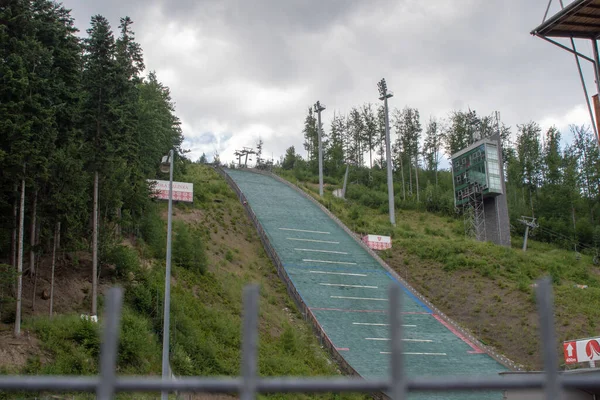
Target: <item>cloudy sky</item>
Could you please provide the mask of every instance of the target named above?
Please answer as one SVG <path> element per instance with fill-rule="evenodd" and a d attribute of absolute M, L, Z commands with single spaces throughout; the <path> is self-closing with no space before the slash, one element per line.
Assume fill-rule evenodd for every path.
<path fill-rule="evenodd" d="M 191 158 L 196 159 L 204 152 L 210 157 L 218 151 L 222 160 L 232 161 L 234 149 L 254 145 L 260 136 L 264 142 L 264 154 L 277 160 L 290 145 L 302 150 L 302 124 L 308 108 L 318 99 L 328 107 L 323 115 L 326 131 L 334 112 L 347 113 L 352 106 L 378 102 L 377 81 L 384 77 L 394 94 L 389 107 L 417 106 L 424 121 L 431 116 L 445 119 L 451 110 L 471 108 L 484 115 L 499 111 L 503 122 L 511 126 L 533 120 L 545 127 L 555 124 L 566 133 L 568 124 L 589 124 L 589 119 L 573 55 L 529 34 L 542 20 L 548 0 L 321 0 L 63 0 L 83 34 L 93 14 L 106 15 L 116 31 L 120 17 L 128 15 L 133 19 L 136 35 L 143 48 L 147 68 L 156 71 L 160 80 L 170 87 L 186 138 L 185 147 L 192 150 Z M 587 54 L 592 50 L 589 44 L 581 43 L 580 50 Z M 550 15 L 558 11 L 558 0 L 554 0 Z M 585 65 L 587 74 L 591 76 L 591 66 Z M 588 82 L 591 91 L 594 82 L 590 76 Z"/>

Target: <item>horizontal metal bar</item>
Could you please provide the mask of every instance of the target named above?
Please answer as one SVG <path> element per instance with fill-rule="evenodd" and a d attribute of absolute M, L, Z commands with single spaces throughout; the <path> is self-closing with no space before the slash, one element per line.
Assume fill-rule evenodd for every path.
<path fill-rule="evenodd" d="M 94 391 L 100 380 L 98 377 L 64 376 L 12 376 L 0 376 L 0 390 L 21 391 L 58 390 L 86 391 L 90 392 Z"/>
<path fill-rule="evenodd" d="M 407 391 L 445 391 L 523 389 L 541 389 L 545 383 L 545 373 L 533 375 L 520 375 L 497 377 L 476 377 L 468 376 L 426 377 L 406 379 Z M 282 377 L 280 378 L 264 378 L 256 382 L 257 391 L 261 393 L 288 392 L 324 392 L 333 391 L 356 392 L 388 391 L 391 387 L 389 380 L 365 380 L 361 378 L 304 378 Z M 129 377 L 116 379 L 115 386 L 116 391 L 152 391 L 171 390 L 219 393 L 238 393 L 242 386 L 242 378 L 208 378 L 182 377 L 175 381 L 164 381 L 160 378 Z M 60 390 L 93 392 L 101 381 L 98 377 L 91 378 L 76 376 L 1 376 L 0 381 L 0 390 L 15 391 L 37 391 L 44 390 L 55 391 Z M 562 374 L 560 381 L 565 389 L 600 389 L 600 381 L 595 375 L 581 376 L 571 376 Z"/>

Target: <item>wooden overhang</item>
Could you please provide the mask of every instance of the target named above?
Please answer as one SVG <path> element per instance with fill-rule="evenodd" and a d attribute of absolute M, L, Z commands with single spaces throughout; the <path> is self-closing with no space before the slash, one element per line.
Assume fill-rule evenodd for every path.
<path fill-rule="evenodd" d="M 531 32 L 532 35 L 547 37 L 568 37 L 594 40 L 600 38 L 600 0 L 575 0 L 555 15 L 550 18 Z"/>

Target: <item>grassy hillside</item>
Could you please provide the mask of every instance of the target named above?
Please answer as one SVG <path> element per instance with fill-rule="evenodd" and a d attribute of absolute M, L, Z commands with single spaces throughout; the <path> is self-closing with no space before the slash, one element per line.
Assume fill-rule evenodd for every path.
<path fill-rule="evenodd" d="M 193 182 L 195 187 L 195 201 L 193 205 L 180 204 L 175 207 L 174 221 L 171 332 L 171 364 L 177 375 L 239 375 L 241 338 L 242 290 L 245 285 L 253 282 L 261 284 L 259 371 L 262 376 L 289 375 L 313 376 L 341 374 L 320 345 L 288 296 L 241 205 L 224 180 L 209 167 L 191 164 L 183 180 Z M 125 288 L 125 305 L 118 362 L 118 374 L 160 374 L 161 358 L 166 204 L 159 204 L 145 218 L 137 240 L 128 238 L 103 250 L 103 289 L 117 283 Z M 0 363 L 1 373 L 96 374 L 98 370 L 99 337 L 98 326 L 80 319 L 77 314 L 87 309 L 89 284 L 85 282 L 76 290 L 83 294 L 59 315 L 52 319 L 35 313 L 25 318 L 24 329 L 31 336 L 31 340 L 22 339 L 30 346 L 22 363 Z M 81 270 L 90 271 L 84 254 L 78 254 L 78 263 L 71 262 L 62 273 L 80 274 Z M 123 394 L 119 398 L 155 398 L 157 395 Z M 317 396 L 299 395 L 269 395 L 273 398 L 311 398 Z M 358 396 L 324 395 L 325 398 L 362 398 Z M 27 394 L 17 396 L 0 394 L 0 398 L 24 398 Z M 57 290 L 58 296 L 68 292 L 61 286 Z M 10 325 L 2 325 L 7 336 Z M 84 394 L 76 398 L 93 398 Z M 71 286 L 80 282 L 71 279 Z"/>
<path fill-rule="evenodd" d="M 351 185 L 348 189 L 349 198 L 360 199 L 345 201 L 332 196 L 332 190 L 340 186 L 328 185 L 321 203 L 325 205 L 355 232 L 388 235 L 393 236 L 393 250 L 380 253 L 388 264 L 439 308 L 486 343 L 528 369 L 542 369 L 533 282 L 544 275 L 551 275 L 554 285 L 556 326 L 559 341 L 597 335 L 600 316 L 600 269 L 594 266 L 590 255 L 581 255 L 530 239 L 527 252 L 522 252 L 522 237 L 512 237 L 512 248 L 506 248 L 489 243 L 481 243 L 465 237 L 462 219 L 442 216 L 418 210 L 397 209 L 396 214 L 396 228 L 390 225 L 386 207 L 368 207 L 362 199 L 385 197 L 387 193 L 369 190 L 361 185 Z M 313 180 L 299 185 L 318 200 L 318 187 Z M 283 171 L 278 171 L 293 182 L 298 182 L 294 176 Z M 587 289 L 579 289 L 573 285 L 588 285 Z M 559 352 L 563 364 L 561 345 Z"/>

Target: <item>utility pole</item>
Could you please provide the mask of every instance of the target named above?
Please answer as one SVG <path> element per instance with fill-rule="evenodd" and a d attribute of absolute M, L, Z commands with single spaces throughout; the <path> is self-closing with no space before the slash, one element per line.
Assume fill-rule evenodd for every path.
<path fill-rule="evenodd" d="M 526 225 L 526 228 L 524 236 L 523 247 L 523 251 L 525 252 L 527 248 L 527 244 L 529 232 L 530 227 L 532 230 L 538 227 L 539 225 L 535 223 L 536 218 L 532 217 L 521 216 L 521 219 L 518 221 Z"/>
<path fill-rule="evenodd" d="M 387 181 L 388 187 L 389 209 L 390 222 L 394 226 L 396 225 L 395 220 L 395 209 L 394 196 L 391 154 L 391 150 L 389 126 L 388 98 L 392 97 L 393 93 L 388 91 L 385 79 L 383 79 L 377 84 L 380 96 L 379 99 L 384 101 L 385 117 L 386 148 L 387 164 Z"/>
<path fill-rule="evenodd" d="M 319 161 L 318 159 L 319 167 L 319 193 L 320 197 L 323 197 L 323 168 L 322 139 L 321 112 L 327 108 L 319 102 L 321 101 L 317 101 L 314 106 L 314 110 L 318 116 L 318 124 L 317 128 L 318 132 L 318 155 Z"/>
<path fill-rule="evenodd" d="M 170 377 L 169 353 L 170 335 L 170 303 L 171 281 L 171 259 L 172 237 L 172 215 L 173 211 L 172 207 L 173 191 L 173 176 L 174 150 L 171 149 L 168 156 L 163 157 L 160 169 L 163 173 L 169 172 L 169 189 L 168 212 L 167 238 L 166 259 L 165 284 L 163 326 L 162 364 L 162 379 L 165 380 Z M 162 391 L 161 396 L 161 400 L 168 400 L 168 391 Z"/>

